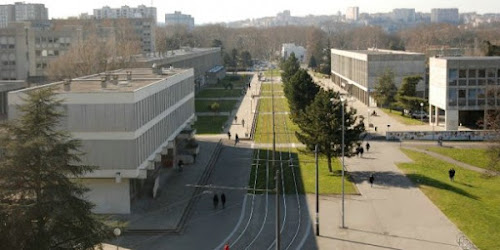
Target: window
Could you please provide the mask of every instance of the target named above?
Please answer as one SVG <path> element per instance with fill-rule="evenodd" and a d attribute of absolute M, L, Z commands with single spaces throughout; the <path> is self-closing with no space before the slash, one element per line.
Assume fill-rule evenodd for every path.
<path fill-rule="evenodd" d="M 487 69 L 487 77 L 490 78 L 495 78 L 495 70 L 493 69 Z"/>
<path fill-rule="evenodd" d="M 481 78 L 485 78 L 486 76 L 486 70 L 484 69 L 479 69 L 478 72 L 478 77 Z"/>
<path fill-rule="evenodd" d="M 469 74 L 469 78 L 475 78 L 476 76 L 476 70 L 474 69 L 469 69 L 468 74 Z"/>
<path fill-rule="evenodd" d="M 466 78 L 467 76 L 467 70 L 465 69 L 460 69 L 459 72 L 459 78 Z"/>
<path fill-rule="evenodd" d="M 448 92 L 448 104 L 454 106 L 457 104 L 457 90 L 455 89 L 449 89 Z"/>
<path fill-rule="evenodd" d="M 471 86 L 475 86 L 477 83 L 476 79 L 469 79 L 468 81 L 468 85 Z"/>
<path fill-rule="evenodd" d="M 465 98 L 466 96 L 466 90 L 464 89 L 459 89 L 458 92 L 458 97 L 461 98 Z"/>

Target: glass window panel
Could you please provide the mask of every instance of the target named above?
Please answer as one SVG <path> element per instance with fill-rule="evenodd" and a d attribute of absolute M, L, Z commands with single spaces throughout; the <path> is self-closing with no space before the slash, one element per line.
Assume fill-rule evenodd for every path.
<path fill-rule="evenodd" d="M 478 72 L 478 77 L 481 78 L 485 78 L 486 76 L 486 70 L 484 69 L 479 69 Z"/>
<path fill-rule="evenodd" d="M 476 84 L 477 83 L 475 79 L 469 79 L 468 81 L 468 85 L 471 86 L 475 86 Z"/>
<path fill-rule="evenodd" d="M 459 72 L 459 78 L 466 78 L 467 76 L 467 70 L 465 69 L 460 69 Z"/>
<path fill-rule="evenodd" d="M 490 78 L 494 78 L 495 76 L 495 69 L 487 69 L 487 76 Z"/>
<path fill-rule="evenodd" d="M 485 85 L 486 82 L 485 79 L 478 79 L 477 81 L 478 85 Z"/>
<path fill-rule="evenodd" d="M 477 97 L 477 89 L 469 89 L 468 92 L 468 98 L 471 99 L 476 99 Z"/>
<path fill-rule="evenodd" d="M 461 98 L 465 98 L 466 96 L 466 90 L 464 89 L 459 89 L 458 92 L 458 97 Z"/>
<path fill-rule="evenodd" d="M 449 71 L 448 78 L 451 79 L 457 79 L 458 77 L 458 70 L 456 69 L 449 69 Z"/>
<path fill-rule="evenodd" d="M 466 86 L 467 84 L 467 80 L 465 79 L 460 79 L 459 82 L 459 86 Z"/>

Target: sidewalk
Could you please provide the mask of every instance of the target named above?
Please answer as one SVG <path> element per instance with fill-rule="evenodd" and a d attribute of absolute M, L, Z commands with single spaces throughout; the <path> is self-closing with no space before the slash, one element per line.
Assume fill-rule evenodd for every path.
<path fill-rule="evenodd" d="M 233 140 L 237 134 L 240 139 L 249 138 L 250 136 L 250 132 L 252 128 L 258 99 L 260 97 L 255 97 L 260 94 L 260 88 L 261 84 L 258 80 L 257 74 L 254 72 L 251 82 L 250 87 L 247 91 L 245 95 L 242 99 L 238 109 L 235 114 L 235 116 L 229 117 L 231 123 L 230 127 L 225 129 L 224 133 L 230 131 L 231 135 L 231 139 Z M 238 119 L 233 119 L 236 117 Z"/>
<path fill-rule="evenodd" d="M 399 149 L 399 144 L 388 142 L 371 142 L 372 146 L 370 152 L 364 154 L 364 158 L 346 158 L 346 166 L 354 180 L 361 195 L 357 196 L 346 196 L 345 205 L 345 224 L 348 229 L 341 229 L 341 200 L 339 196 L 332 197 L 322 196 L 320 202 L 320 235 L 317 239 L 320 249 L 451 249 L 459 249 L 456 240 L 460 232 L 452 222 L 395 166 L 395 162 L 406 162 L 411 161 Z M 308 195 L 308 202 L 311 211 L 315 210 L 315 195 Z M 371 173 L 376 175 L 375 184 L 371 187 L 367 180 Z M 311 218 L 315 216 L 312 211 Z"/>

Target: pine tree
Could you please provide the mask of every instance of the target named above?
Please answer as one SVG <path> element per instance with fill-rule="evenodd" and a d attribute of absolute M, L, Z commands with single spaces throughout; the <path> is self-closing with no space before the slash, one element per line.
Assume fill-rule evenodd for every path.
<path fill-rule="evenodd" d="M 397 100 L 395 99 L 397 92 L 397 88 L 395 84 L 394 75 L 393 71 L 387 70 L 377 78 L 377 84 L 375 87 L 374 97 L 379 105 L 383 107 L 389 107 Z"/>
<path fill-rule="evenodd" d="M 284 85 L 284 94 L 288 101 L 290 108 L 292 120 L 298 115 L 299 111 L 304 110 L 314 99 L 319 90 L 319 86 L 315 84 L 313 80 L 305 69 L 298 69 L 296 73 L 293 75 L 289 81 L 289 83 Z"/>
<path fill-rule="evenodd" d="M 292 52 L 288 58 L 282 63 L 281 68 L 282 72 L 281 75 L 282 81 L 285 86 L 287 85 L 294 74 L 300 69 L 300 65 L 296 57 L 295 58 L 295 53 Z"/>
<path fill-rule="evenodd" d="M 330 160 L 334 157 L 338 157 L 342 156 L 342 105 L 339 93 L 332 90 L 325 91 L 321 89 L 313 101 L 299 116 L 297 122 L 300 131 L 296 133 L 298 139 L 310 149 L 313 150 L 316 144 L 318 144 L 320 153 L 328 158 L 328 167 L 330 172 L 333 172 Z M 365 131 L 363 120 L 358 120 L 356 114 L 356 110 L 352 109 L 348 110 L 344 106 L 344 124 L 345 128 L 344 133 L 344 153 L 347 157 L 351 155 L 355 146 L 359 142 L 361 133 Z M 330 101 L 333 97 L 334 101 Z"/>
<path fill-rule="evenodd" d="M 0 245 L 4 249 L 86 249 L 94 247 L 110 236 L 111 231 L 92 214 L 91 210 L 94 205 L 83 198 L 87 189 L 75 179 L 92 170 L 92 167 L 79 165 L 82 153 L 78 150 L 81 142 L 70 137 L 68 132 L 59 130 L 61 118 L 63 117 L 61 100 L 57 100 L 53 89 L 44 88 L 27 92 L 25 103 L 17 107 L 17 111 L 21 114 L 19 118 L 3 125 L 5 132 L 1 139 L 2 158 L 0 162 L 0 216 L 1 220 Z"/>

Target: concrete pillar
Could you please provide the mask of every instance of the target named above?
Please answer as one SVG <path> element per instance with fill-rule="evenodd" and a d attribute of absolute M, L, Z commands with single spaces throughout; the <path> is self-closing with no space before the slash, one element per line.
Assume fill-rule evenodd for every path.
<path fill-rule="evenodd" d="M 459 114 L 458 110 L 446 110 L 445 115 L 445 130 L 458 130 L 459 119 L 458 114 Z"/>
<path fill-rule="evenodd" d="M 435 107 L 435 111 L 434 109 L 435 115 L 435 122 L 434 122 L 437 127 L 439 124 L 439 117 L 440 119 L 439 114 L 439 109 L 436 105 Z"/>
<path fill-rule="evenodd" d="M 429 125 L 433 125 L 433 116 L 434 118 L 432 111 L 433 113 L 433 105 L 429 104 L 429 113 L 428 111 L 429 115 Z"/>

